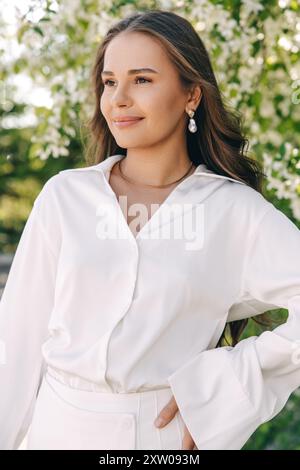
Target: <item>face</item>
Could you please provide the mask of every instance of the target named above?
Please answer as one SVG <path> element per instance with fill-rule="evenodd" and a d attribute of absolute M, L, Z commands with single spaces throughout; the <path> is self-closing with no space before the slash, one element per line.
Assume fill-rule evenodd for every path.
<path fill-rule="evenodd" d="M 158 41 L 142 33 L 133 32 L 129 33 L 121 33 L 111 41 L 105 53 L 102 77 L 104 88 L 100 102 L 101 111 L 118 145 L 123 148 L 151 146 L 171 137 L 176 131 L 184 138 L 187 122 L 189 118 L 185 109 L 196 109 L 195 103 L 188 100 L 189 94 L 181 88 L 177 71 L 169 59 Z M 131 125 L 120 128 L 113 120 L 120 116 L 136 116 L 144 118 Z M 154 70 L 154 72 L 148 71 L 129 73 L 129 69 L 140 69 L 145 68 Z M 113 74 L 103 74 L 103 71 L 109 71 Z"/>

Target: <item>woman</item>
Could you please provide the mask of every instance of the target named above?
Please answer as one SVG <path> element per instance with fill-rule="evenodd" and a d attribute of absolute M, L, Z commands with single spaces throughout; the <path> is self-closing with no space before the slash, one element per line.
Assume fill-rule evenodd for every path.
<path fill-rule="evenodd" d="M 93 135 L 90 151 L 94 150 L 94 164 L 83 168 L 65 170 L 49 179 L 36 199 L 20 240 L 1 301 L 0 314 L 0 333 L 5 352 L 0 370 L 1 401 L 0 406 L 0 448 L 16 450 L 29 428 L 28 449 L 240 449 L 258 426 L 277 414 L 300 383 L 300 369 L 298 357 L 300 332 L 300 233 L 296 226 L 261 195 L 262 173 L 257 162 L 246 156 L 239 120 L 225 108 L 205 47 L 189 22 L 173 13 L 154 10 L 125 18 L 110 29 L 99 48 L 93 71 L 93 78 L 96 106 L 90 124 Z M 289 320 L 275 329 L 236 343 L 245 320 L 276 307 L 289 308 Z M 225 327 L 231 322 L 233 346 L 220 346 Z M 156 417 L 164 418 L 164 424 L 154 423 Z"/>

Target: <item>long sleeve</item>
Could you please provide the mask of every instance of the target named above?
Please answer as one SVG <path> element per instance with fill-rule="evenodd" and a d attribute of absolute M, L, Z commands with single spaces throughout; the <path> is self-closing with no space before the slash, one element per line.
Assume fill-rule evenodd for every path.
<path fill-rule="evenodd" d="M 50 240 L 52 235 L 47 229 L 47 223 L 51 228 L 50 213 L 43 212 L 47 205 L 45 196 L 46 190 L 50 185 L 46 183 L 36 200 L 26 223 L 16 250 L 0 303 L 0 342 L 1 346 L 0 369 L 0 388 L 1 392 L 0 409 L 0 449 L 11 450 L 17 449 L 25 436 L 31 421 L 32 415 L 44 365 L 41 350 L 41 346 L 47 336 L 47 326 L 54 300 L 56 257 Z"/>
<path fill-rule="evenodd" d="M 271 331 L 265 331 L 258 336 L 252 336 L 240 341 L 235 347 L 226 346 L 202 351 L 174 372 L 168 379 L 181 414 L 199 450 L 206 449 L 221 449 L 234 450 L 241 449 L 252 434 L 262 423 L 268 421 L 282 410 L 292 392 L 300 386 L 300 230 L 283 213 L 270 204 L 264 212 L 257 229 L 245 253 L 239 298 L 229 311 L 227 321 L 253 316 L 276 307 L 288 309 L 288 320 Z M 248 313 L 243 315 L 243 308 Z"/>

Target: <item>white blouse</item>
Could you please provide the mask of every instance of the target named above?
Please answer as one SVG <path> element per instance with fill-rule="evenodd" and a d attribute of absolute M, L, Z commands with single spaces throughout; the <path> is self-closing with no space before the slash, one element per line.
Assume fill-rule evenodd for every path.
<path fill-rule="evenodd" d="M 0 449 L 17 449 L 30 426 L 38 391 L 45 368 L 59 380 L 77 388 L 105 392 L 124 393 L 171 387 L 183 419 L 198 449 L 240 449 L 259 425 L 275 416 L 284 406 L 291 393 L 300 386 L 300 230 L 255 189 L 234 179 L 212 173 L 203 163 L 176 187 L 135 237 L 128 225 L 109 180 L 110 169 L 123 155 L 112 155 L 97 165 L 61 171 L 48 180 L 37 197 L 19 242 L 0 303 Z M 240 341 L 235 347 L 214 348 L 227 322 L 253 316 L 277 307 L 289 309 L 288 321 L 272 330 Z"/>

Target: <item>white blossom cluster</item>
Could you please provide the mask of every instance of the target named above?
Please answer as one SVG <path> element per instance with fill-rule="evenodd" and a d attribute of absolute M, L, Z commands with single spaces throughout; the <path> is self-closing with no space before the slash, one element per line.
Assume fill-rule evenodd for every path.
<path fill-rule="evenodd" d="M 215 73 L 224 98 L 231 108 L 239 111 L 243 117 L 245 133 L 250 141 L 250 151 L 263 161 L 265 171 L 268 176 L 268 189 L 274 190 L 277 198 L 289 200 L 294 217 L 300 220 L 300 140 L 299 133 L 300 111 L 300 9 L 299 2 L 280 0 L 276 3 L 259 0 L 242 0 L 239 11 L 235 2 L 217 3 L 212 0 L 195 0 L 191 2 L 180 0 L 136 0 L 121 6 L 114 0 L 47 0 L 31 1 L 32 10 L 25 14 L 21 15 L 12 42 L 19 38 L 20 50 L 19 57 L 11 59 L 6 52 L 6 75 L 15 73 L 16 64 L 21 64 L 20 69 L 31 76 L 35 85 L 47 90 L 51 99 L 50 107 L 34 106 L 38 123 L 32 140 L 34 151 L 43 160 L 50 156 L 68 155 L 70 140 L 78 137 L 79 124 L 89 116 L 93 107 L 89 85 L 90 71 L 96 47 L 112 24 L 131 13 L 152 7 L 173 11 L 185 17 L 191 22 L 202 39 L 211 57 Z M 0 47 L 0 57 L 5 53 Z"/>

